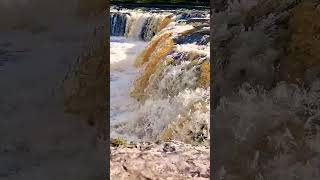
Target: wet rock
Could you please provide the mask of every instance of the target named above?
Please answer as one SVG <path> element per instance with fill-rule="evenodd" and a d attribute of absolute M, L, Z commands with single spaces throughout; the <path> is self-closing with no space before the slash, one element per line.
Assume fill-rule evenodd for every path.
<path fill-rule="evenodd" d="M 174 152 L 175 151 L 175 147 L 174 146 L 170 146 L 170 144 L 166 143 L 165 142 L 163 149 L 164 152 Z"/>
<path fill-rule="evenodd" d="M 135 146 L 141 148 L 115 147 L 111 147 L 110 177 L 112 179 L 122 180 L 129 179 L 135 180 L 146 179 L 175 179 L 179 180 L 198 179 L 208 179 L 210 173 L 209 148 L 203 147 L 197 147 L 175 141 L 169 141 L 158 144 L 154 143 L 136 143 Z M 149 151 L 143 151 L 147 147 Z M 169 152 L 175 152 L 173 153 L 167 153 Z"/>
<path fill-rule="evenodd" d="M 210 35 L 210 30 L 208 29 L 200 29 L 200 30 L 179 36 L 174 39 L 177 44 L 182 44 L 195 43 L 199 45 L 204 45 L 206 44 L 211 40 L 209 39 Z"/>
<path fill-rule="evenodd" d="M 206 15 L 202 12 L 196 12 L 197 11 L 190 13 L 191 12 L 187 13 L 182 13 L 178 15 L 177 19 L 180 20 L 182 19 L 185 20 L 199 18 L 204 18 L 205 16 Z"/>
<path fill-rule="evenodd" d="M 210 21 L 210 19 L 208 18 L 192 18 L 185 21 L 188 23 L 197 23 L 195 22 L 202 23 L 209 23 Z"/>

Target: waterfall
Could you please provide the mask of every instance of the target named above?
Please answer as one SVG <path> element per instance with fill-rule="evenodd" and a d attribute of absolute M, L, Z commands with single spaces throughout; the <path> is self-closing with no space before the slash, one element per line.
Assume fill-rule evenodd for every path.
<path fill-rule="evenodd" d="M 111 34 L 113 36 L 111 44 L 111 137 L 122 137 L 132 140 L 162 140 L 175 139 L 190 143 L 197 143 L 208 144 L 210 137 L 209 130 L 210 118 L 210 46 L 209 37 L 210 33 L 209 18 L 209 11 L 194 11 L 182 9 L 174 11 L 167 11 L 156 9 L 121 9 L 111 8 Z M 117 42 L 128 43 L 124 49 L 127 55 L 121 55 L 117 48 L 125 47 Z M 118 71 L 114 70 L 117 66 Z"/>
<path fill-rule="evenodd" d="M 128 17 L 127 17 L 128 15 L 127 14 L 115 13 L 113 15 L 112 13 L 111 20 L 111 35 L 114 36 L 123 36 L 125 34 L 127 21 Z"/>
<path fill-rule="evenodd" d="M 171 13 L 166 13 L 162 14 L 145 12 L 138 11 L 134 11 L 126 10 L 128 11 L 116 12 L 111 12 L 110 20 L 111 24 L 111 36 L 124 36 L 133 39 L 140 39 L 148 41 L 165 26 L 170 22 L 171 18 L 167 17 L 170 17 Z"/>
<path fill-rule="evenodd" d="M 187 11 L 189 12 L 181 11 L 161 11 L 155 10 L 151 11 L 147 11 L 140 9 L 136 10 L 132 10 L 128 9 L 118 10 L 114 8 L 111 8 L 110 20 L 111 24 L 110 28 L 111 36 L 123 36 L 134 39 L 141 39 L 145 41 L 150 41 L 153 37 L 170 23 L 174 21 L 181 20 L 191 19 L 204 18 L 208 19 L 209 17 L 208 13 L 200 11 Z"/>

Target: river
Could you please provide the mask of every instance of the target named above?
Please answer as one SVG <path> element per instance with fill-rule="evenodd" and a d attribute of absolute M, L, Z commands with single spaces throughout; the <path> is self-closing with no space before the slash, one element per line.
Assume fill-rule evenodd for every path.
<path fill-rule="evenodd" d="M 132 9 L 118 9 L 112 6 L 110 19 L 111 43 L 111 99 L 111 138 L 121 137 L 133 141 L 153 141 L 159 139 L 175 139 L 192 143 L 197 142 L 208 143 L 209 137 L 209 106 L 210 102 L 209 73 L 210 54 L 209 31 L 209 11 L 201 10 L 175 9 L 177 10 L 145 9 L 138 8 Z"/>

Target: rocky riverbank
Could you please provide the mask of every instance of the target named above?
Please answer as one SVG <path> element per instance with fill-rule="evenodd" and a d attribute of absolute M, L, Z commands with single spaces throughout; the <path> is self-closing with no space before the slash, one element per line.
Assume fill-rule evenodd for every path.
<path fill-rule="evenodd" d="M 176 141 L 158 142 L 160 143 L 153 142 L 127 143 L 117 140 L 113 140 L 111 148 L 110 167 L 111 179 L 124 180 L 128 179 L 133 180 L 153 179 L 166 180 L 187 180 L 191 179 L 196 180 L 208 179 L 210 174 L 210 166 L 209 147 L 198 147 Z"/>

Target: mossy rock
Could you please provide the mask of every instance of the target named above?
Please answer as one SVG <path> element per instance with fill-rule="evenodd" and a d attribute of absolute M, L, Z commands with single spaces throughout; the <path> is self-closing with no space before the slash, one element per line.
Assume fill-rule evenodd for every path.
<path fill-rule="evenodd" d="M 122 138 L 115 138 L 117 139 L 112 139 L 111 142 L 111 146 L 116 147 L 122 146 L 126 146 L 128 144 L 126 140 Z"/>

